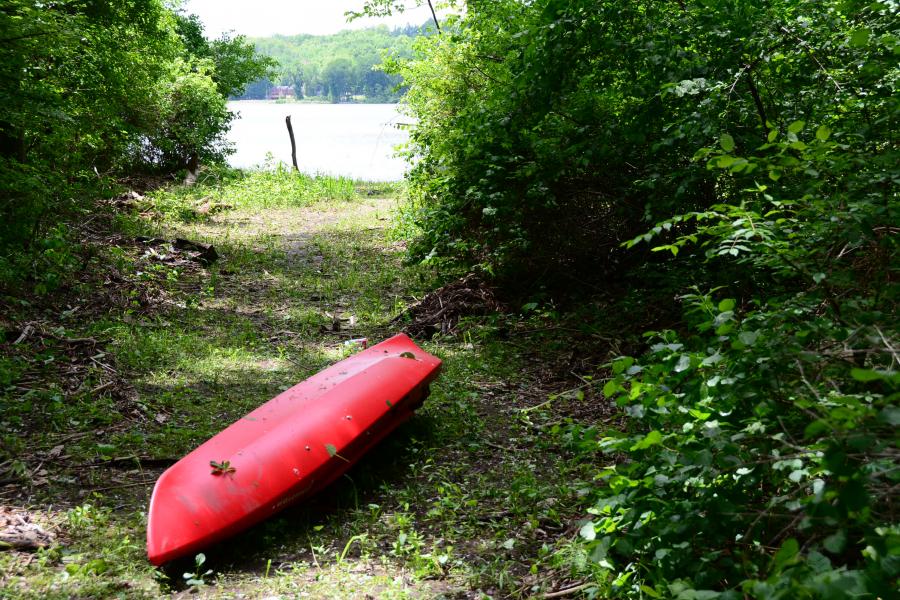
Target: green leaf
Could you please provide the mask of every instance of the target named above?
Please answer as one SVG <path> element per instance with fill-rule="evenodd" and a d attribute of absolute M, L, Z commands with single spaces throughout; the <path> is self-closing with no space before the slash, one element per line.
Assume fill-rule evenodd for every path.
<path fill-rule="evenodd" d="M 824 540 L 823 545 L 825 549 L 834 554 L 839 554 L 843 551 L 847 541 L 846 531 L 840 530 L 835 533 Z"/>
<path fill-rule="evenodd" d="M 796 134 L 803 130 L 805 126 L 805 121 L 797 120 L 790 124 L 788 128 L 788 132 Z"/>
<path fill-rule="evenodd" d="M 676 245 L 665 245 L 652 248 L 652 251 L 655 252 L 669 250 L 674 255 L 672 256 L 677 256 L 679 249 Z"/>
<path fill-rule="evenodd" d="M 727 168 L 735 164 L 738 160 L 736 157 L 728 155 L 722 155 L 716 158 L 716 167 L 721 168 Z"/>
<path fill-rule="evenodd" d="M 632 451 L 645 449 L 662 443 L 663 436 L 659 431 L 653 430 L 632 446 L 630 449 Z"/>
<path fill-rule="evenodd" d="M 582 526 L 579 533 L 581 537 L 588 541 L 592 541 L 596 539 L 596 532 L 595 527 L 593 522 L 589 522 Z"/>
<path fill-rule="evenodd" d="M 767 140 L 769 143 L 773 142 L 777 139 L 778 135 L 778 130 L 776 129 L 771 129 L 768 134 L 767 136 Z"/>
<path fill-rule="evenodd" d="M 738 338 L 741 342 L 747 346 L 753 346 L 760 337 L 760 331 L 744 331 L 738 334 Z"/>
<path fill-rule="evenodd" d="M 867 28 L 861 28 L 852 32 L 850 38 L 850 45 L 857 48 L 866 46 L 869 42 L 871 31 Z"/>
<path fill-rule="evenodd" d="M 634 359 L 631 357 L 622 357 L 613 362 L 613 373 L 616 375 L 623 373 L 627 369 L 634 363 Z"/>
<path fill-rule="evenodd" d="M 326 450 L 330 457 L 333 457 L 337 455 L 337 451 L 336 447 L 332 444 L 325 444 L 325 446 Z"/>
<path fill-rule="evenodd" d="M 857 368 L 853 368 L 851 371 L 851 376 L 856 380 L 862 382 L 870 382 L 885 379 L 885 374 L 875 370 Z"/>
<path fill-rule="evenodd" d="M 896 407 L 886 407 L 880 414 L 880 419 L 885 422 L 892 426 L 896 426 L 900 425 L 900 408 Z"/>
<path fill-rule="evenodd" d="M 773 560 L 774 564 L 774 568 L 776 572 L 780 572 L 786 567 L 797 562 L 799 551 L 799 542 L 794 538 L 788 538 L 774 556 Z"/>
<path fill-rule="evenodd" d="M 719 312 L 723 312 L 732 311 L 736 305 L 736 301 L 733 299 L 723 299 L 718 305 Z"/>
<path fill-rule="evenodd" d="M 727 152 L 732 152 L 735 148 L 735 142 L 733 137 L 730 134 L 726 133 L 721 135 L 720 140 L 720 145 L 723 150 Z"/>
<path fill-rule="evenodd" d="M 646 585 L 640 585 L 640 590 L 650 597 L 655 598 L 664 598 L 661 594 L 654 589 Z"/>
<path fill-rule="evenodd" d="M 621 386 L 617 380 L 609 380 L 604 386 L 602 391 L 604 396 L 608 398 L 613 397 L 617 392 L 621 390 Z"/>
<path fill-rule="evenodd" d="M 827 125 L 822 125 L 816 129 L 816 138 L 821 141 L 827 141 L 831 135 L 832 131 Z"/>
<path fill-rule="evenodd" d="M 815 573 L 822 573 L 831 569 L 832 567 L 831 561 L 825 556 L 819 552 L 813 551 L 807 555 L 806 562 Z"/>
<path fill-rule="evenodd" d="M 830 430 L 830 426 L 828 422 L 822 419 L 815 420 L 806 427 L 804 431 L 804 437 L 807 439 L 816 437 L 829 430 Z"/>

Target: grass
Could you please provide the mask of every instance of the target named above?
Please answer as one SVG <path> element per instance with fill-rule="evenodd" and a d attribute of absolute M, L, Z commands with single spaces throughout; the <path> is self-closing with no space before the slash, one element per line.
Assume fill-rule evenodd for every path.
<path fill-rule="evenodd" d="M 571 393 L 545 404 L 549 390 L 542 354 L 563 351 L 567 344 L 550 333 L 524 341 L 501 335 L 511 327 L 500 314 L 470 323 L 465 336 L 423 342 L 424 348 L 445 360 L 445 371 L 419 415 L 388 438 L 327 491 L 206 552 L 201 567 L 191 561 L 163 570 L 152 568 L 144 557 L 145 506 L 154 481 L 166 465 L 277 393 L 347 355 L 343 341 L 352 337 L 385 338 L 398 328 L 390 320 L 437 284 L 433 272 L 403 262 L 403 246 L 390 233 L 400 188 L 393 184 L 362 183 L 275 171 L 250 173 L 212 172 L 194 188 L 170 188 L 148 195 L 132 213 L 116 217 L 119 244 L 104 243 L 87 261 L 94 278 L 72 287 L 77 292 L 47 309 L 3 300 L 12 310 L 5 327 L 31 319 L 42 324 L 43 337 L 33 336 L 0 358 L 4 478 L 16 481 L 0 489 L 0 503 L 28 508 L 59 532 L 58 544 L 36 554 L 0 553 L 0 597 L 154 597 L 182 590 L 187 572 L 205 596 L 408 597 L 526 597 L 585 580 L 588 594 L 603 588 L 603 573 L 573 554 L 584 502 L 594 486 L 584 464 L 571 458 L 566 446 L 590 442 L 573 436 L 566 410 L 581 400 Z M 135 235 L 168 239 L 179 237 L 214 245 L 221 259 L 208 268 L 171 261 L 128 241 Z"/>

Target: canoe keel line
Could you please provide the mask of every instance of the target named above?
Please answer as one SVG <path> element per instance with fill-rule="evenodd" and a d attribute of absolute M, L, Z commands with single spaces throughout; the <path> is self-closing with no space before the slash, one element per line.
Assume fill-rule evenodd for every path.
<path fill-rule="evenodd" d="M 360 457 L 411 416 L 429 394 L 429 385 L 438 375 L 442 361 L 422 350 L 402 333 L 331 366 L 273 398 L 198 447 L 161 475 L 154 488 L 148 513 L 147 550 L 149 560 L 156 566 L 186 556 L 235 534 L 267 518 L 294 503 L 320 491 L 349 469 Z"/>

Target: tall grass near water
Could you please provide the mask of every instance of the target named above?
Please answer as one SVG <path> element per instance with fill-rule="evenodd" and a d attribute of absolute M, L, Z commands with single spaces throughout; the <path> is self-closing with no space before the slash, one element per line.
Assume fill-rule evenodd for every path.
<path fill-rule="evenodd" d="M 319 174 L 311 175 L 290 170 L 281 164 L 272 169 L 240 170 L 225 168 L 213 168 L 203 174 L 196 185 L 187 187 L 175 187 L 153 193 L 154 205 L 165 212 L 178 212 L 205 204 L 212 206 L 226 206 L 230 208 L 282 208 L 304 206 L 323 200 L 349 201 L 355 197 L 355 183 L 348 177 Z"/>

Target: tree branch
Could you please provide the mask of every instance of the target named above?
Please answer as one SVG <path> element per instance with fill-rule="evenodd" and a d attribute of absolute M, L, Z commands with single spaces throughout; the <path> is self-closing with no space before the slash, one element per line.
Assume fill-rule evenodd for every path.
<path fill-rule="evenodd" d="M 427 3 L 431 11 L 432 15 L 438 34 L 442 34 L 441 28 L 439 24 L 437 16 L 431 0 L 427 0 Z"/>
<path fill-rule="evenodd" d="M 768 131 L 767 118 L 764 106 L 762 102 L 757 88 L 753 81 L 752 77 L 748 71 L 747 76 L 746 77 L 749 89 L 754 101 L 759 116 L 761 120 L 764 134 L 764 138 L 766 136 Z"/>

